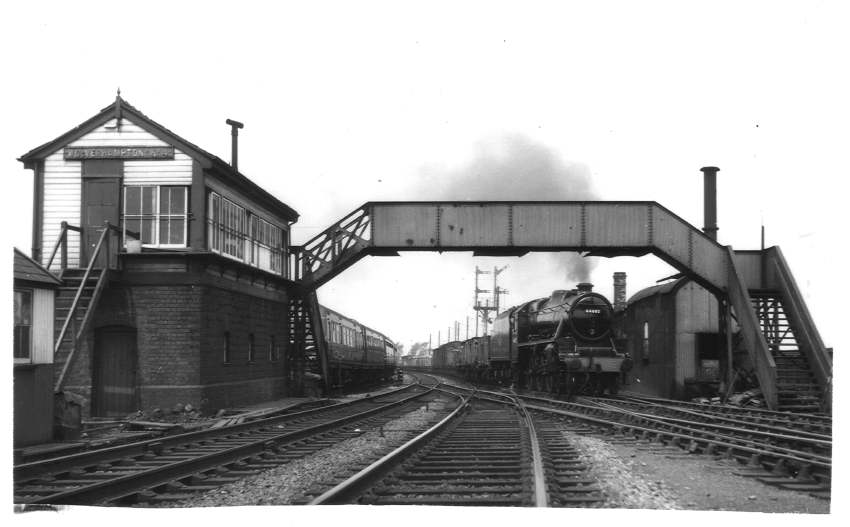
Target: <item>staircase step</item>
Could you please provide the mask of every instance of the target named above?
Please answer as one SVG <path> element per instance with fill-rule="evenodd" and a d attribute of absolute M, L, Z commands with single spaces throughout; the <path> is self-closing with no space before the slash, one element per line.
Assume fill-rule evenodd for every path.
<path fill-rule="evenodd" d="M 785 394 L 780 392 L 778 395 L 778 402 L 781 404 L 820 404 L 820 397 L 815 395 L 811 396 L 789 396 Z"/>
<path fill-rule="evenodd" d="M 778 389 L 778 392 L 780 399 L 787 398 L 791 398 L 804 399 L 808 398 L 819 399 L 821 395 L 820 390 L 815 387 L 805 390 L 789 390 L 781 388 Z"/>
<path fill-rule="evenodd" d="M 782 367 L 777 366 L 776 371 L 778 376 L 785 375 L 793 376 L 800 375 L 810 375 L 811 373 L 810 369 L 801 365 L 793 366 L 785 365 Z"/>
<path fill-rule="evenodd" d="M 815 413 L 820 412 L 820 405 L 783 405 L 781 404 L 777 406 L 779 411 L 793 412 L 804 413 Z"/>

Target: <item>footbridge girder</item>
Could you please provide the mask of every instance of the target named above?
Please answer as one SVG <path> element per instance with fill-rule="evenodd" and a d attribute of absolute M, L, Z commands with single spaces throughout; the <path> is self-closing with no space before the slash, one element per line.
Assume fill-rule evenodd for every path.
<path fill-rule="evenodd" d="M 306 288 L 317 288 L 366 255 L 393 255 L 400 251 L 470 251 L 483 256 L 520 256 L 529 252 L 575 251 L 600 256 L 642 255 L 652 253 L 693 278 L 709 289 L 720 292 L 727 288 L 726 249 L 685 221 L 656 202 L 596 202 L 368 202 L 305 244 L 296 257 L 294 274 Z"/>
<path fill-rule="evenodd" d="M 821 411 L 830 411 L 831 359 L 811 319 L 802 296 L 778 247 L 757 251 L 737 251 L 722 245 L 658 203 L 650 201 L 465 202 L 368 202 L 301 246 L 293 248 L 292 273 L 305 295 L 314 295 L 316 289 L 364 257 L 397 255 L 401 251 L 469 251 L 481 256 L 521 256 L 529 252 L 575 251 L 591 256 L 636 256 L 654 254 L 722 299 L 729 315 L 735 317 L 768 406 L 777 409 L 783 389 L 774 357 L 784 361 L 790 360 L 787 353 L 777 353 L 780 344 L 769 344 L 765 336 L 766 315 L 753 310 L 753 296 L 769 290 L 782 299 L 801 354 L 806 356 L 822 393 Z"/>

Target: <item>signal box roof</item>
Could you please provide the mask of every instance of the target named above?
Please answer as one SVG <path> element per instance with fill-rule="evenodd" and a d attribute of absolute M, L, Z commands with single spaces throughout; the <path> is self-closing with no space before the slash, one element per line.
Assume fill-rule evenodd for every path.
<path fill-rule="evenodd" d="M 291 222 L 297 221 L 299 214 L 293 209 L 279 200 L 218 157 L 187 141 L 145 115 L 119 96 L 117 96 L 115 101 L 95 115 L 74 128 L 54 139 L 23 154 L 19 159 L 28 168 L 34 168 L 35 162 L 45 158 L 66 145 L 80 138 L 111 120 L 127 118 L 161 140 L 174 146 L 198 162 L 205 169 L 212 171 L 248 191 L 256 198 L 272 207 Z"/>

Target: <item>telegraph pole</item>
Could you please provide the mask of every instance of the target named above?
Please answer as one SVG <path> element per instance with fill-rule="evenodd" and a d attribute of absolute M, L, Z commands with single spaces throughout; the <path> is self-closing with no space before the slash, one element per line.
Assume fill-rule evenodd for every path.
<path fill-rule="evenodd" d="M 487 336 L 490 319 L 490 312 L 494 311 L 497 316 L 499 312 L 500 296 L 508 294 L 508 290 L 498 287 L 498 275 L 505 270 L 508 266 L 500 268 L 494 266 L 492 271 L 480 270 L 476 265 L 475 274 L 475 303 L 473 309 L 477 312 L 476 321 L 476 338 L 478 335 L 478 318 L 480 317 L 482 321 L 484 330 L 483 335 Z M 479 275 L 484 274 L 493 274 L 493 290 L 488 290 L 480 289 L 479 284 Z M 481 304 L 481 298 L 478 296 L 485 293 L 492 293 L 492 305 L 489 299 L 485 299 L 484 305 Z"/>

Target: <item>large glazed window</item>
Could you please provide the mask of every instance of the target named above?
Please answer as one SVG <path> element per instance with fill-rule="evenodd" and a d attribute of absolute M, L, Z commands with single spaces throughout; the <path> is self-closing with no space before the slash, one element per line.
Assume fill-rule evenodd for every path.
<path fill-rule="evenodd" d="M 32 291 L 28 290 L 14 290 L 14 358 L 16 362 L 27 362 L 31 359 L 32 335 Z"/>
<path fill-rule="evenodd" d="M 258 267 L 278 273 L 282 271 L 282 230 L 276 226 L 255 215 L 251 215 L 251 235 L 249 239 L 249 263 Z"/>
<path fill-rule="evenodd" d="M 122 221 L 126 240 L 135 238 L 134 233 L 138 233 L 143 245 L 155 247 L 186 247 L 187 231 L 187 210 L 188 188 L 184 186 L 124 186 L 124 192 Z"/>
<path fill-rule="evenodd" d="M 255 267 L 278 274 L 284 275 L 285 230 L 215 192 L 209 194 L 208 219 L 210 250 L 244 262 Z"/>
<path fill-rule="evenodd" d="M 237 259 L 242 260 L 244 255 L 245 221 L 246 214 L 245 209 L 213 192 L 210 196 L 210 248 L 214 251 Z"/>

